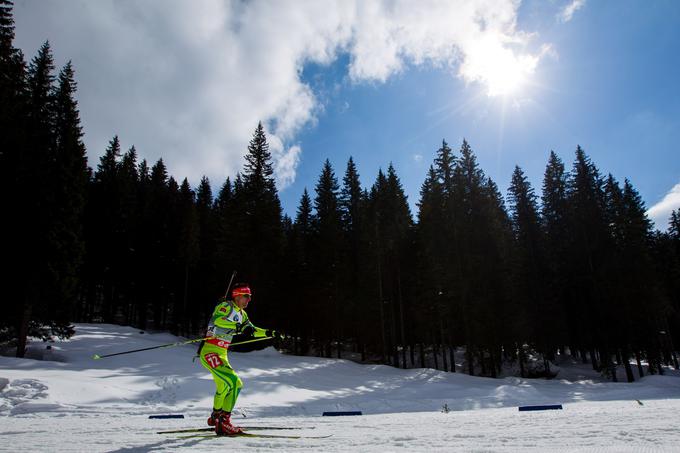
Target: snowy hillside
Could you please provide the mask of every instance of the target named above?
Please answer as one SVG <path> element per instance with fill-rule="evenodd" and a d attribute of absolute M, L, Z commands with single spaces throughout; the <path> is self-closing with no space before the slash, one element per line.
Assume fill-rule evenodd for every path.
<path fill-rule="evenodd" d="M 246 385 L 237 404 L 237 420 L 241 425 L 296 426 L 295 435 L 332 436 L 326 439 L 249 439 L 219 438 L 181 439 L 176 435 L 157 435 L 157 430 L 203 426 L 212 404 L 213 381 L 198 362 L 192 362 L 195 346 L 168 348 L 93 361 L 92 354 L 105 354 L 178 341 L 169 334 L 141 334 L 137 329 L 110 325 L 79 324 L 72 340 L 55 343 L 49 351 L 42 342 L 31 345 L 31 354 L 44 360 L 0 358 L 0 451 L 176 451 L 185 448 L 195 451 L 250 447 L 258 450 L 359 451 L 428 450 L 541 451 L 558 449 L 627 451 L 654 450 L 680 451 L 680 375 L 650 376 L 632 384 L 603 382 L 585 366 L 564 367 L 557 379 L 551 381 L 510 378 L 495 380 L 425 369 L 401 370 L 385 366 L 356 364 L 348 361 L 283 355 L 271 348 L 246 354 L 230 353 L 230 360 Z M 518 412 L 517 405 L 564 404 L 564 411 Z M 360 410 L 366 415 L 359 417 L 321 417 L 322 411 Z M 149 420 L 149 414 L 184 414 L 184 420 Z M 441 411 L 444 404 L 452 411 L 446 414 Z"/>

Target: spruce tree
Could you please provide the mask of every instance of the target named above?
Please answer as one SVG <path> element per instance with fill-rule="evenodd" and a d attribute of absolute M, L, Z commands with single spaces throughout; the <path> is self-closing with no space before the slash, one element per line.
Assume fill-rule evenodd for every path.
<path fill-rule="evenodd" d="M 564 320 L 553 326 L 553 340 L 563 353 L 568 342 L 576 338 L 576 319 L 573 315 L 573 308 L 570 304 L 571 298 L 570 294 L 573 290 L 568 280 L 569 270 L 568 260 L 569 238 L 567 189 L 567 177 L 563 162 L 552 150 L 544 174 L 541 199 L 541 219 L 545 240 L 546 265 L 545 269 L 546 289 L 556 300 L 557 305 L 556 310 L 557 316 Z M 574 346 L 573 340 L 570 345 Z"/>
<path fill-rule="evenodd" d="M 366 264 L 363 258 L 366 254 L 366 235 L 365 220 L 366 201 L 361 187 L 360 178 L 354 161 L 351 156 L 347 163 L 339 198 L 343 233 L 342 254 L 342 270 L 341 283 L 344 288 L 352 288 L 345 292 L 344 306 L 346 313 L 352 313 L 369 303 L 370 299 L 367 294 L 370 283 L 365 277 L 366 273 Z M 371 328 L 361 322 L 347 322 L 343 321 L 346 327 L 344 336 L 353 338 L 360 344 L 359 348 L 365 358 L 365 340 L 364 331 Z"/>
<path fill-rule="evenodd" d="M 31 63 L 27 74 L 28 102 L 26 124 L 27 140 L 19 168 L 18 184 L 26 189 L 22 194 L 24 198 L 18 205 L 20 209 L 17 216 L 17 242 L 21 244 L 22 252 L 17 257 L 17 267 L 22 300 L 19 304 L 17 329 L 18 337 L 17 357 L 24 357 L 26 338 L 29 333 L 29 321 L 48 322 L 49 318 L 46 302 L 53 293 L 56 283 L 55 277 L 50 268 L 52 254 L 44 253 L 51 248 L 51 237 L 56 219 L 48 217 L 54 207 L 54 182 L 52 165 L 55 145 L 54 128 L 54 63 L 49 44 L 45 43 Z"/>
<path fill-rule="evenodd" d="M 513 319 L 516 325 L 515 337 L 522 343 L 528 341 L 536 346 L 544 358 L 544 366 L 546 374 L 550 373 L 548 364 L 554 350 L 553 326 L 559 322 L 558 314 L 554 297 L 547 288 L 548 276 L 545 271 L 547 264 L 545 253 L 545 243 L 539 217 L 537 198 L 532 187 L 520 167 L 516 166 L 512 178 L 508 198 L 512 215 L 513 228 L 516 242 L 513 275 L 515 281 L 517 310 L 521 317 Z M 525 359 L 521 356 L 520 361 Z"/>
<path fill-rule="evenodd" d="M 453 183 L 453 179 L 456 162 L 452 149 L 448 145 L 446 141 L 442 139 L 442 146 L 437 150 L 437 154 L 435 160 L 435 166 L 438 178 L 443 186 L 443 190 L 447 193 L 451 191 Z"/>
<path fill-rule="evenodd" d="M 348 161 L 339 198 L 339 205 L 341 210 L 343 226 L 354 241 L 358 240 L 358 234 L 354 236 L 361 229 L 361 213 L 362 193 L 359 175 L 355 164 L 351 156 Z"/>
<path fill-rule="evenodd" d="M 399 325 L 398 329 L 394 328 L 395 337 L 399 339 L 393 343 L 400 345 L 402 353 L 401 359 L 403 368 L 407 368 L 406 357 L 406 350 L 410 340 L 407 336 L 404 313 L 407 308 L 407 303 L 411 295 L 407 290 L 412 284 L 410 277 L 414 269 L 411 263 L 412 237 L 413 220 L 406 196 L 400 180 L 392 164 L 390 164 L 387 173 L 387 187 L 390 207 L 385 210 L 391 214 L 391 225 L 395 228 L 394 237 L 394 254 L 395 258 L 392 263 L 393 269 L 394 314 L 395 324 Z M 399 363 L 395 355 L 395 364 Z"/>
<path fill-rule="evenodd" d="M 483 193 L 484 175 L 477 163 L 475 155 L 465 139 L 460 150 L 460 156 L 454 170 L 453 192 L 448 196 L 448 212 L 452 220 L 451 227 L 453 232 L 454 256 L 456 266 L 455 281 L 457 296 L 459 300 L 457 312 L 463 329 L 463 339 L 466 346 L 466 360 L 469 374 L 474 374 L 474 352 L 482 346 L 481 334 L 484 322 L 478 312 L 484 302 L 476 293 L 488 283 L 484 282 L 484 269 L 480 269 L 481 262 L 485 260 L 478 254 L 486 247 L 483 243 L 482 235 L 487 226 L 483 214 L 485 210 L 481 208 L 485 203 Z"/>
<path fill-rule="evenodd" d="M 310 340 L 316 335 L 315 328 L 317 321 L 317 308 L 315 302 L 317 297 L 315 279 L 316 266 L 315 243 L 315 229 L 316 220 L 313 213 L 312 200 L 305 187 L 299 203 L 289 239 L 290 252 L 288 256 L 287 266 L 289 270 L 287 281 L 290 288 L 296 288 L 292 291 L 293 297 L 289 304 L 292 310 L 299 315 L 297 320 L 287 320 L 291 334 L 295 335 L 296 341 L 294 346 L 297 353 L 307 353 L 310 346 Z M 299 336 L 301 343 L 296 343 Z"/>
<path fill-rule="evenodd" d="M 680 209 L 672 210 L 669 220 L 669 226 L 668 231 L 672 238 L 677 239 L 675 240 L 680 240 Z"/>
<path fill-rule="evenodd" d="M 6 59 L 10 58 L 15 55 L 17 51 L 13 46 L 13 42 L 15 34 L 14 20 L 12 11 L 13 3 L 8 0 L 0 0 L 0 55 L 4 64 Z"/>
<path fill-rule="evenodd" d="M 669 312 L 667 318 L 667 323 L 671 326 L 668 332 L 672 346 L 680 344 L 680 208 L 671 212 L 669 220 L 669 228 L 666 234 L 657 234 L 653 242 L 656 273 L 661 281 L 663 294 L 668 302 L 670 306 Z M 674 351 L 673 356 L 675 368 L 678 369 L 678 360 L 677 355 Z"/>
<path fill-rule="evenodd" d="M 16 189 L 29 182 L 30 163 L 26 161 L 24 152 L 28 145 L 27 122 L 27 113 L 28 105 L 26 79 L 26 66 L 21 51 L 13 47 L 14 33 L 14 21 L 12 13 L 12 3 L 6 0 L 0 0 L 0 204 L 7 218 L 0 222 L 0 246 L 3 251 L 2 267 L 0 267 L 0 280 L 3 284 L 6 300 L 19 301 L 26 298 L 25 275 L 27 268 L 23 258 L 24 252 L 22 242 L 28 239 L 24 235 L 24 225 L 20 220 L 24 214 L 26 200 L 17 195 Z M 5 314 L 0 322 L 0 342 L 9 342 L 17 338 L 27 306 L 24 302 L 8 304 Z"/>
<path fill-rule="evenodd" d="M 86 232 L 88 240 L 89 295 L 90 299 L 103 299 L 103 305 L 95 309 L 105 322 L 113 322 L 119 307 L 119 282 L 124 281 L 120 272 L 124 269 L 125 239 L 126 234 L 125 225 L 127 220 L 123 210 L 121 192 L 120 169 L 121 148 L 119 138 L 115 135 L 111 140 L 94 173 L 88 198 Z"/>
<path fill-rule="evenodd" d="M 249 144 L 242 179 L 237 175 L 235 190 L 237 205 L 233 215 L 237 217 L 241 245 L 247 252 L 238 257 L 239 273 L 245 280 L 250 282 L 261 302 L 253 309 L 263 324 L 276 326 L 276 314 L 280 312 L 275 306 L 280 280 L 279 272 L 283 246 L 282 217 L 281 206 L 273 175 L 273 163 L 263 126 L 259 123 Z"/>
<path fill-rule="evenodd" d="M 450 277 L 456 273 L 449 266 L 451 259 L 450 253 L 454 248 L 449 239 L 453 237 L 452 232 L 452 225 L 447 221 L 446 210 L 446 200 L 443 185 L 434 167 L 430 166 L 427 176 L 420 190 L 420 200 L 418 204 L 418 219 L 416 230 L 417 281 L 416 285 L 422 307 L 420 323 L 415 330 L 417 337 L 413 339 L 412 343 L 419 342 L 421 345 L 429 340 L 428 335 L 423 335 L 432 325 L 436 325 L 441 318 L 447 319 L 452 326 L 457 319 L 454 306 L 454 285 Z M 451 341 L 455 331 L 451 328 L 447 340 Z M 421 366 L 425 365 L 423 356 L 421 358 Z"/>
<path fill-rule="evenodd" d="M 611 365 L 608 336 L 615 327 L 606 322 L 606 314 L 611 298 L 606 289 L 606 273 L 605 260 L 611 249 L 604 213 L 603 182 L 598 169 L 579 146 L 576 151 L 576 157 L 568 183 L 568 193 L 570 220 L 569 220 L 572 237 L 570 244 L 570 273 L 572 277 L 572 308 L 575 312 L 578 327 L 577 340 L 581 347 L 589 350 L 592 366 L 598 370 L 608 370 Z M 601 356 L 601 364 L 597 360 L 597 355 Z"/>
<path fill-rule="evenodd" d="M 215 200 L 209 178 L 203 176 L 196 190 L 196 211 L 198 226 L 198 259 L 195 280 L 196 289 L 195 298 L 198 310 L 192 310 L 192 321 L 193 329 L 200 331 L 205 328 L 205 320 L 210 316 L 218 299 L 224 296 L 226 291 L 225 279 L 229 278 L 235 267 L 233 260 L 240 251 L 236 248 L 239 242 L 233 237 L 236 233 L 233 224 L 236 213 L 231 181 L 227 178 L 221 188 Z"/>
<path fill-rule="evenodd" d="M 339 339 L 342 335 L 342 318 L 341 307 L 342 295 L 340 285 L 340 266 L 342 230 L 341 225 L 341 213 L 339 203 L 339 185 L 330 161 L 326 159 L 322 171 L 315 188 L 316 195 L 314 200 L 315 216 L 315 262 L 317 266 L 317 271 L 314 276 L 314 284 L 317 289 L 319 303 L 324 304 L 316 311 L 325 313 L 319 324 L 320 331 L 316 334 L 318 338 L 323 341 L 326 356 L 331 356 L 330 342 L 334 339 Z"/>
<path fill-rule="evenodd" d="M 313 229 L 313 225 L 315 220 L 312 211 L 312 201 L 306 188 L 305 188 L 301 197 L 299 205 L 297 209 L 295 221 L 295 228 L 302 235 L 307 237 L 311 236 Z M 304 248 L 303 252 L 311 252 L 311 250 Z"/>
<path fill-rule="evenodd" d="M 84 241 L 82 227 L 85 201 L 89 171 L 87 167 L 85 146 L 82 141 L 82 132 L 77 104 L 75 99 L 76 85 L 73 69 L 69 61 L 59 74 L 57 87 L 54 94 L 54 149 L 51 165 L 51 176 L 53 204 L 48 215 L 52 220 L 50 247 L 50 266 L 54 275 L 54 293 L 50 305 L 50 318 L 62 326 L 67 326 L 73 314 L 76 303 L 77 292 L 80 284 L 81 266 L 84 253 Z"/>
<path fill-rule="evenodd" d="M 405 260 L 404 255 L 410 238 L 409 234 L 412 222 L 410 211 L 401 183 L 395 172 L 394 167 L 390 164 L 386 175 L 380 170 L 369 195 L 369 230 L 372 234 L 371 243 L 371 254 L 365 258 L 376 265 L 371 273 L 375 280 L 377 289 L 376 300 L 370 307 L 378 306 L 378 310 L 372 309 L 373 316 L 378 318 L 381 333 L 379 343 L 384 359 L 395 366 L 399 366 L 398 345 L 408 343 L 402 326 L 404 298 L 409 296 L 404 289 L 404 276 L 409 273 L 404 266 Z"/>
<path fill-rule="evenodd" d="M 13 46 L 14 34 L 14 21 L 12 11 L 12 2 L 5 0 L 0 0 L 0 132 L 0 175 L 0 179 L 9 188 L 14 186 L 21 162 L 21 151 L 25 145 L 25 133 L 27 109 L 27 93 L 26 66 L 22 52 Z"/>
<path fill-rule="evenodd" d="M 176 332 L 186 335 L 191 333 L 190 317 L 193 311 L 190 297 L 196 274 L 196 267 L 199 257 L 199 226 L 194 193 L 185 177 L 179 189 L 178 210 L 179 235 L 177 243 L 178 247 L 177 253 L 179 273 L 177 281 L 182 283 L 177 286 L 178 294 L 173 312 L 173 327 Z"/>
<path fill-rule="evenodd" d="M 168 275 L 171 271 L 170 260 L 170 232 L 171 198 L 170 181 L 165 164 L 161 158 L 152 166 L 148 186 L 148 209 L 145 220 L 146 227 L 152 235 L 149 245 L 149 265 L 146 293 L 147 299 L 151 304 L 151 310 L 154 328 L 162 329 L 165 323 L 165 317 L 169 300 L 168 288 L 165 283 Z"/>
<path fill-rule="evenodd" d="M 227 177 L 218 194 L 213 206 L 214 218 L 214 225 L 215 233 L 211 236 L 206 230 L 206 239 L 212 236 L 214 236 L 216 253 L 215 260 L 215 264 L 218 268 L 225 269 L 230 267 L 234 267 L 234 261 L 242 251 L 238 248 L 239 246 L 237 225 L 238 215 L 234 186 L 231 181 L 231 178 Z M 199 203 L 203 208 L 202 218 L 207 219 L 209 211 L 208 208 L 208 187 L 202 182 L 199 188 L 200 199 L 206 202 L 200 201 Z M 210 245 L 206 243 L 201 247 L 206 249 Z"/>

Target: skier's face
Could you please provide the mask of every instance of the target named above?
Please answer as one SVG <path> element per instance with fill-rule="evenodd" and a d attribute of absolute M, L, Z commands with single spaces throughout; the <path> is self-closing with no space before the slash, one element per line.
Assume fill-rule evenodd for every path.
<path fill-rule="evenodd" d="M 235 297 L 234 301 L 237 306 L 241 309 L 245 309 L 247 307 L 251 297 L 250 295 L 240 295 Z"/>

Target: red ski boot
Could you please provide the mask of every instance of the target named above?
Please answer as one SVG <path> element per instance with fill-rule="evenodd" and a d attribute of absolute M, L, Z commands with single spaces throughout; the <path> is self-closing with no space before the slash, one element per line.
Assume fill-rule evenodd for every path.
<path fill-rule="evenodd" d="M 218 423 L 219 418 L 222 413 L 222 410 L 218 410 L 214 409 L 213 410 L 210 416 L 207 421 L 207 424 L 212 427 L 216 426 Z"/>
<path fill-rule="evenodd" d="M 218 422 L 215 426 L 215 431 L 217 435 L 235 435 L 240 434 L 244 432 L 240 427 L 234 426 L 231 422 L 231 413 L 229 412 L 223 411 L 220 416 Z"/>

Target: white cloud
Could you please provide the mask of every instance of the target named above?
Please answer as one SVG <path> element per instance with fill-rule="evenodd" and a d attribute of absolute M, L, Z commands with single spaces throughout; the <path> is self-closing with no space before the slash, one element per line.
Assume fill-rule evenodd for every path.
<path fill-rule="evenodd" d="M 423 155 L 418 153 L 412 155 L 414 161 L 419 164 L 421 163 L 423 159 Z"/>
<path fill-rule="evenodd" d="M 580 9 L 586 4 L 586 0 L 572 0 L 569 4 L 562 8 L 557 16 L 560 21 L 564 22 L 568 22 L 572 19 L 575 12 Z"/>
<path fill-rule="evenodd" d="M 680 183 L 674 186 L 663 198 L 663 199 L 650 208 L 647 212 L 648 217 L 653 220 L 658 229 L 666 230 L 668 226 L 668 222 L 672 211 L 680 208 Z"/>
<path fill-rule="evenodd" d="M 277 136 L 273 136 L 270 141 L 270 149 L 274 162 L 274 170 L 276 178 L 277 187 L 280 189 L 286 188 L 294 182 L 296 175 L 296 170 L 300 160 L 301 149 L 299 145 L 293 145 L 287 149 Z"/>
<path fill-rule="evenodd" d="M 541 56 L 516 50 L 527 43 L 531 36 L 516 29 L 518 0 L 428 0 L 416 2 L 405 0 L 290 0 L 219 1 L 152 0 L 141 2 L 74 0 L 16 1 L 17 45 L 32 56 L 43 41 L 49 38 L 59 65 L 72 58 L 79 83 L 78 95 L 91 165 L 95 165 L 112 135 L 119 134 L 123 143 L 136 145 L 140 155 L 153 161 L 162 156 L 175 177 L 188 176 L 194 185 L 205 172 L 216 186 L 240 169 L 250 136 L 260 120 L 265 123 L 272 146 L 278 180 L 282 188 L 294 181 L 302 150 L 298 144 L 293 145 L 301 128 L 312 125 L 323 108 L 315 92 L 300 78 L 305 63 L 330 64 L 345 52 L 351 56 L 347 74 L 354 83 L 371 82 L 380 83 L 411 65 L 429 64 L 458 70 L 458 76 L 467 81 L 490 81 L 475 68 L 485 57 L 478 44 L 482 42 L 507 59 L 515 59 L 533 69 Z"/>

